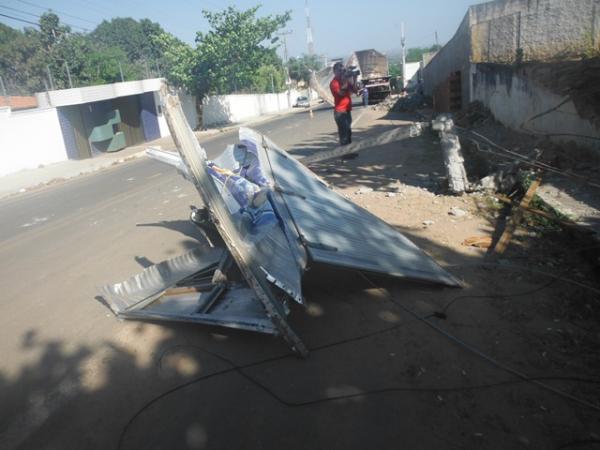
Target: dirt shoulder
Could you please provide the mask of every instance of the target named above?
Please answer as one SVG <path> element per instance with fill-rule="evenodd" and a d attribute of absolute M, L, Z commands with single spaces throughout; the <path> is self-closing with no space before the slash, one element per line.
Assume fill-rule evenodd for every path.
<path fill-rule="evenodd" d="M 451 448 L 556 448 L 578 439 L 592 444 L 598 439 L 599 411 L 564 397 L 569 395 L 600 406 L 598 343 L 600 339 L 597 325 L 600 318 L 600 288 L 595 270 L 586 257 L 587 243 L 550 224 L 527 217 L 517 230 L 505 254 L 498 258 L 486 258 L 487 249 L 467 244 L 493 238 L 503 229 L 506 211 L 493 195 L 477 193 L 457 197 L 445 195 L 445 174 L 439 140 L 434 132 L 426 132 L 421 136 L 362 151 L 357 159 L 345 161 L 333 160 L 310 166 L 339 192 L 394 226 L 465 283 L 463 290 L 431 289 L 383 281 L 385 290 L 367 289 L 365 294 L 389 300 L 394 317 L 406 316 L 406 310 L 392 307 L 400 303 L 454 336 L 451 340 L 431 328 L 421 327 L 401 336 L 380 339 L 397 350 L 402 362 L 399 366 L 398 383 L 418 387 L 426 380 L 440 387 L 439 392 L 417 406 L 419 416 L 429 417 L 428 425 L 446 438 Z M 374 126 L 410 126 L 409 115 L 390 112 L 374 122 Z M 497 362 L 492 363 L 468 350 L 471 345 Z M 551 393 L 548 389 L 561 390 L 564 396 Z M 546 387 L 533 384 L 533 380 L 545 383 Z M 517 373 L 532 378 L 525 382 Z M 463 387 L 446 391 L 449 385 Z"/>

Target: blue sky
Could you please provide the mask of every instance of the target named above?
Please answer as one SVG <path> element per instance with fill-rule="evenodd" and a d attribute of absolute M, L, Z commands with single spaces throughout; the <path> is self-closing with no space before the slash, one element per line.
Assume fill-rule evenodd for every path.
<path fill-rule="evenodd" d="M 330 57 L 346 56 L 355 50 L 374 48 L 385 53 L 400 49 L 401 23 L 404 22 L 407 47 L 429 46 L 434 43 L 436 30 L 441 44 L 451 39 L 470 4 L 479 3 L 475 0 L 429 0 L 415 1 L 395 0 L 345 1 L 323 0 L 309 0 L 309 6 L 315 51 Z M 49 8 L 53 9 L 65 23 L 72 25 L 74 30 L 91 29 L 103 20 L 118 17 L 148 18 L 161 24 L 163 28 L 192 45 L 197 31 L 207 31 L 207 24 L 201 13 L 203 9 L 217 11 L 231 5 L 241 10 L 262 4 L 258 15 L 278 14 L 290 9 L 293 16 L 286 29 L 293 31 L 287 38 L 288 56 L 296 56 L 307 52 L 306 31 L 305 0 L 240 0 L 236 1 L 220 0 L 0 0 L 0 13 L 36 22 L 36 16 Z M 0 15 L 0 22 L 19 28 L 24 24 Z"/>

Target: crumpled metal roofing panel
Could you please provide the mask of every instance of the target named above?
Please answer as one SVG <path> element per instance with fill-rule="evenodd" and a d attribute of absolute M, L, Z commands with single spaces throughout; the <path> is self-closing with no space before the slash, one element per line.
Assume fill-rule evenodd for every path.
<path fill-rule="evenodd" d="M 269 157 L 273 171 L 276 175 L 276 183 L 280 186 L 292 216 L 298 227 L 311 258 L 317 262 L 361 270 L 455 286 L 460 286 L 459 281 L 454 278 L 400 232 L 367 211 L 331 190 L 327 185 L 308 169 L 268 140 L 270 149 Z"/>

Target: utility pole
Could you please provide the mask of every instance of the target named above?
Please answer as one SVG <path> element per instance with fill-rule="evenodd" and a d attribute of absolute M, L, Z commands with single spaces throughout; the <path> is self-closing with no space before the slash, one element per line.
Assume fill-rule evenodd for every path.
<path fill-rule="evenodd" d="M 284 64 L 287 64 L 288 58 L 287 45 L 287 41 L 286 36 L 291 34 L 294 30 L 286 30 L 286 31 L 278 33 L 277 34 L 278 36 L 282 36 L 283 40 L 284 52 L 284 56 L 283 61 L 284 59 Z"/>
<path fill-rule="evenodd" d="M 313 55 L 314 53 L 314 46 L 311 26 L 310 23 L 310 16 L 308 4 L 308 0 L 305 0 L 306 24 L 307 22 L 307 37 L 308 55 Z"/>
<path fill-rule="evenodd" d="M 287 96 L 288 108 L 291 104 L 290 84 L 291 83 L 289 75 L 289 69 L 287 65 L 288 59 L 287 45 L 287 41 L 286 36 L 291 34 L 294 30 L 287 30 L 276 34 L 283 37 L 284 51 L 284 65 L 285 69 L 286 77 L 285 83 L 287 87 Z"/>
<path fill-rule="evenodd" d="M 5 98 L 6 106 L 10 106 L 10 98 L 8 97 L 2 77 L 0 75 L 0 88 L 2 92 L 2 94 Z"/>
<path fill-rule="evenodd" d="M 124 78 L 122 69 L 120 61 L 118 61 L 118 63 L 120 74 L 121 82 L 124 82 Z"/>
<path fill-rule="evenodd" d="M 52 76 L 49 65 L 46 66 L 46 67 L 49 80 L 51 90 L 55 90 L 54 85 L 53 79 Z"/>
<path fill-rule="evenodd" d="M 68 78 L 69 85 L 72 90 L 73 86 L 70 72 L 67 61 L 64 62 Z"/>
<path fill-rule="evenodd" d="M 404 23 L 403 21 L 401 24 L 401 36 L 402 58 L 402 80 L 403 88 L 405 88 L 407 83 L 406 82 L 406 65 L 405 44 Z"/>
<path fill-rule="evenodd" d="M 7 93 L 5 87 L 2 77 L 0 75 L 0 88 L 4 97 L 7 97 Z"/>
<path fill-rule="evenodd" d="M 436 30 L 435 32 L 435 43 L 436 47 L 439 47 L 438 34 Z"/>
<path fill-rule="evenodd" d="M 274 82 L 273 74 L 270 75 L 271 79 L 271 83 L 272 93 L 275 93 Z"/>

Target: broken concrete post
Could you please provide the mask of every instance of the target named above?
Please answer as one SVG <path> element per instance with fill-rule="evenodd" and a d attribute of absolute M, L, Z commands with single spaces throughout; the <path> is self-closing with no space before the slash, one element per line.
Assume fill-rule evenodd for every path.
<path fill-rule="evenodd" d="M 453 131 L 454 126 L 453 121 L 449 115 L 441 114 L 432 123 L 432 129 L 439 132 L 441 141 L 441 145 L 444 156 L 444 161 L 448 178 L 449 190 L 454 194 L 462 194 L 468 189 L 469 184 L 464 166 L 464 160 L 461 150 L 460 142 L 457 136 Z"/>

